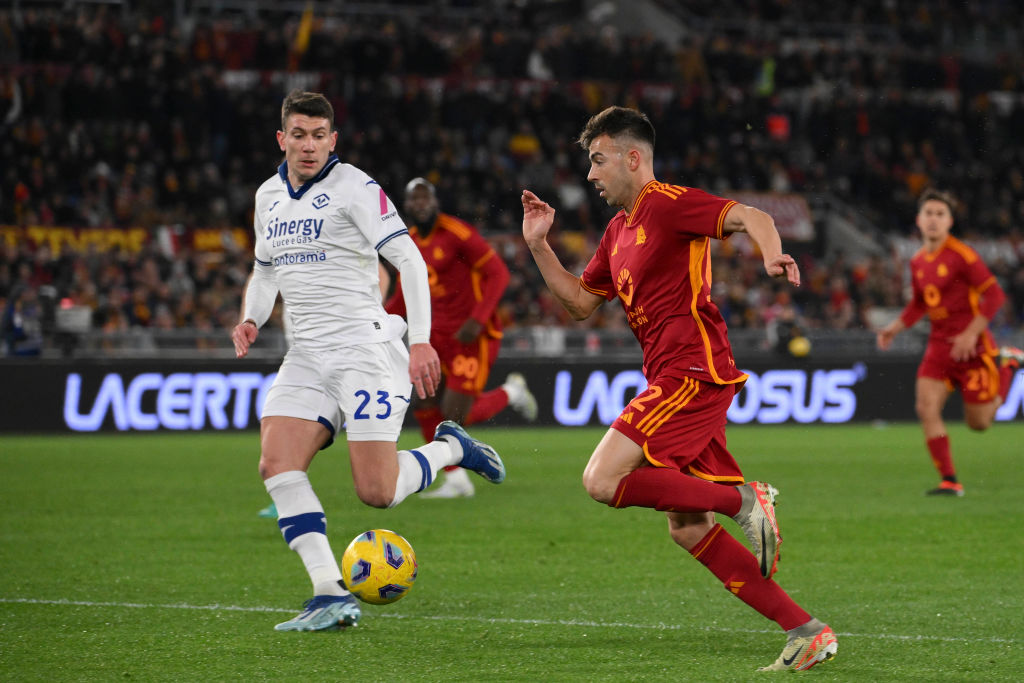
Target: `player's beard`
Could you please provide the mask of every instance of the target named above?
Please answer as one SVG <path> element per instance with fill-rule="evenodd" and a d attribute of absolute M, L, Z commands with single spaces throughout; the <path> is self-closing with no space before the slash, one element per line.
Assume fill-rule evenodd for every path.
<path fill-rule="evenodd" d="M 418 230 L 421 235 L 425 236 L 431 233 L 439 215 L 439 211 L 434 211 L 425 216 L 425 221 L 416 220 L 416 225 Z M 414 220 L 417 217 L 413 216 Z"/>

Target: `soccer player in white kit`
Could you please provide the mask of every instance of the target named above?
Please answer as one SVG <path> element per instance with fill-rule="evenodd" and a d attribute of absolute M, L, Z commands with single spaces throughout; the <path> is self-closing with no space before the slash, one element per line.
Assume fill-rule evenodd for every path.
<path fill-rule="evenodd" d="M 472 438 L 454 421 L 439 424 L 433 442 L 412 450 L 398 451 L 396 446 L 413 388 L 421 399 L 434 394 L 441 377 L 437 353 L 429 344 L 431 311 L 426 265 L 390 199 L 371 177 L 332 155 L 337 140 L 331 104 L 319 93 L 293 91 L 284 99 L 278 144 L 286 156 L 277 173 L 257 189 L 254 214 L 255 264 L 245 292 L 240 323 L 231 331 L 237 357 L 244 357 L 271 312 L 279 290 L 293 322 L 294 340 L 268 393 L 262 412 L 260 473 L 278 512 L 279 526 L 288 545 L 300 555 L 312 582 L 314 595 L 295 618 L 275 626 L 276 630 L 321 630 L 356 625 L 361 614 L 357 602 L 347 590 L 327 539 L 325 513 L 305 473 L 318 450 L 327 447 L 344 420 L 356 493 L 363 502 L 374 507 L 394 507 L 410 494 L 428 487 L 439 469 L 453 464 L 472 470 L 495 484 L 505 480 L 505 467 L 494 449 Z M 406 322 L 383 311 L 378 286 L 378 253 L 399 270 L 408 306 L 408 350 L 402 340 Z"/>

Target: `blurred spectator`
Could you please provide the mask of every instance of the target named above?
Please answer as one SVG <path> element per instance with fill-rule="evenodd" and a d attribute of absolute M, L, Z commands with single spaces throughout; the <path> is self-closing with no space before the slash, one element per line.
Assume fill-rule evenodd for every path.
<path fill-rule="evenodd" d="M 595 241 L 608 217 L 608 207 L 579 179 L 588 162 L 573 141 L 588 114 L 612 102 L 645 109 L 659 132 L 659 174 L 668 181 L 726 192 L 739 189 L 829 193 L 858 208 L 893 240 L 893 255 L 860 263 L 814 260 L 805 285 L 782 308 L 804 327 L 868 326 L 875 309 L 901 306 L 905 263 L 918 246 L 911 222 L 918 188 L 926 183 L 955 188 L 968 210 L 957 218 L 958 234 L 980 250 L 1010 297 L 999 323 L 1011 330 L 1024 322 L 1024 150 L 1018 141 L 1024 122 L 1024 56 L 1018 48 L 1024 5 L 996 1 L 902 3 L 871 0 L 852 9 L 779 0 L 700 0 L 686 4 L 695 35 L 673 45 L 585 21 L 534 25 L 530 2 L 500 3 L 475 13 L 398 11 L 390 2 L 377 3 L 382 20 L 369 22 L 342 15 L 318 17 L 306 52 L 292 55 L 297 72 L 286 72 L 298 18 L 282 12 L 192 17 L 179 24 L 169 14 L 114 11 L 103 6 L 32 7 L 0 16 L 0 225 L 33 226 L 250 229 L 252 193 L 281 161 L 275 141 L 259 132 L 278 119 L 281 98 L 293 84 L 326 92 L 336 107 L 341 159 L 366 167 L 392 195 L 413 174 L 437 178 L 440 200 L 485 229 L 514 274 L 501 311 L 508 325 L 566 324 L 518 239 L 522 186 L 559 199 L 557 228 L 566 262 L 589 250 L 572 241 Z M 11 312 L 44 285 L 94 310 L 94 326 L 109 333 L 134 326 L 218 328 L 233 323 L 251 256 L 234 251 L 200 252 L 179 244 L 177 253 L 157 249 L 155 238 L 139 252 L 68 249 L 60 254 L 9 243 L 0 254 L 0 297 Z M 756 257 L 730 252 L 716 256 L 715 294 L 732 327 L 764 327 L 776 320 L 774 292 L 755 285 Z M 587 324 L 606 324 L 600 314 Z"/>

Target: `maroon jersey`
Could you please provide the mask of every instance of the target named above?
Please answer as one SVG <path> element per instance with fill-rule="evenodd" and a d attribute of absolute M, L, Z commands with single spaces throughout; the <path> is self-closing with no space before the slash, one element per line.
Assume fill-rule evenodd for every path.
<path fill-rule="evenodd" d="M 923 247 L 910 261 L 913 290 L 913 298 L 901 314 L 901 320 L 906 327 L 910 327 L 927 312 L 931 323 L 929 345 L 951 348 L 950 339 L 965 329 L 976 315 L 991 318 L 1003 303 L 1005 296 L 991 272 L 973 249 L 950 235 L 937 251 L 929 253 Z M 991 333 L 986 329 L 978 338 L 977 352 L 989 354 L 996 352 Z"/>
<path fill-rule="evenodd" d="M 467 319 L 472 318 L 484 325 L 484 334 L 494 338 L 501 338 L 501 325 L 496 309 L 509 280 L 507 267 L 485 239 L 470 225 L 453 216 L 441 212 L 428 236 L 422 237 L 416 226 L 410 226 L 410 233 L 426 262 L 432 306 L 432 339 L 449 339 Z M 405 315 L 405 306 L 399 287 L 386 304 L 387 312 Z"/>
<path fill-rule="evenodd" d="M 736 203 L 699 190 L 652 181 L 645 186 L 629 212 L 621 211 L 609 223 L 595 254 L 581 277 L 582 287 L 609 300 L 619 296 L 629 323 L 642 348 L 644 356 L 643 371 L 649 382 L 662 375 L 685 376 L 717 384 L 730 384 L 744 381 L 747 376 L 736 368 L 723 318 L 710 297 L 711 271 L 709 244 L 711 238 L 724 239 L 722 228 L 726 213 Z"/>

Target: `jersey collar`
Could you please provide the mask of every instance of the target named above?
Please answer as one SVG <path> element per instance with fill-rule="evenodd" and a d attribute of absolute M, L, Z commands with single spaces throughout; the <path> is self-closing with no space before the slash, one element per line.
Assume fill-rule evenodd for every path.
<path fill-rule="evenodd" d="M 631 227 L 636 213 L 644 197 L 659 186 L 661 184 L 656 180 L 652 178 L 641 190 L 634 202 L 632 206 L 626 214 L 627 215 L 626 226 Z"/>
<path fill-rule="evenodd" d="M 324 166 L 316 176 L 305 183 L 297 190 L 293 189 L 288 178 L 288 170 L 287 161 L 282 162 L 278 169 L 278 173 L 285 184 L 292 199 L 299 199 L 315 184 L 327 176 L 335 166 L 341 163 L 335 154 L 331 154 L 328 158 Z"/>

